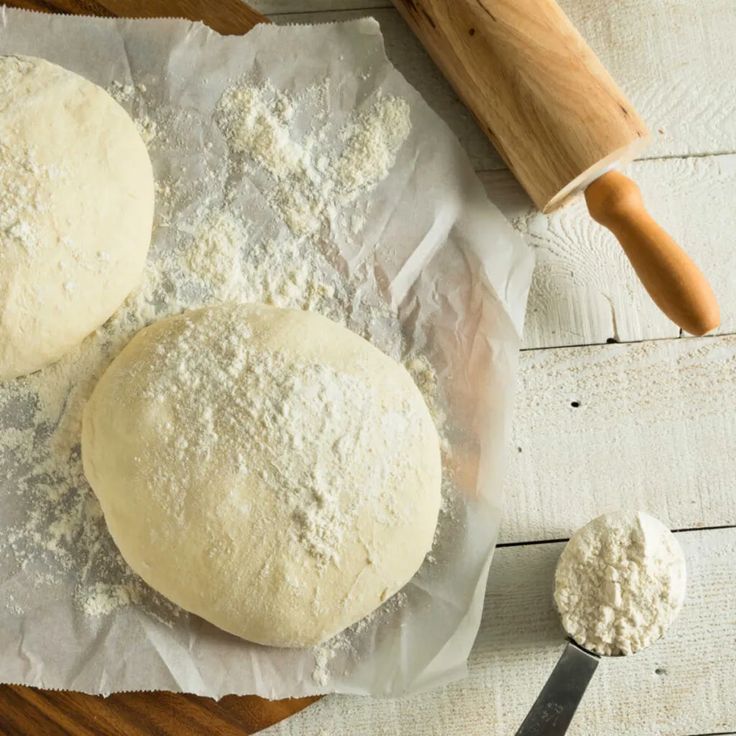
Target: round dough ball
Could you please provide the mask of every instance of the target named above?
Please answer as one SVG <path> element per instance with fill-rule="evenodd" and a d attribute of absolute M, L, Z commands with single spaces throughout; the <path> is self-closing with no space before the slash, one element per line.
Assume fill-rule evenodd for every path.
<path fill-rule="evenodd" d="M 29 373 L 56 361 L 109 318 L 141 278 L 150 241 L 154 203 L 153 173 L 146 148 L 131 118 L 103 89 L 75 74 L 43 60 L 29 57 L 0 56 L 0 381 Z"/>
<path fill-rule="evenodd" d="M 408 373 L 389 357 L 349 330 L 317 314 L 257 305 L 228 305 L 200 309 L 158 322 L 140 332 L 107 369 L 84 411 L 82 451 L 85 472 L 101 504 L 107 525 L 124 558 L 146 582 L 185 609 L 236 635 L 261 644 L 291 647 L 316 645 L 365 616 L 408 582 L 431 547 L 440 505 L 441 464 L 438 434 L 421 395 Z"/>

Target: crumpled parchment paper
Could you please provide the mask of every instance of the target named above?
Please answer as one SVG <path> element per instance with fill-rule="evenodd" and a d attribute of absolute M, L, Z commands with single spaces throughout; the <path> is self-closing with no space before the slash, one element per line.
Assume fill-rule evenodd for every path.
<path fill-rule="evenodd" d="M 331 110 L 337 115 L 366 106 L 378 91 L 406 98 L 411 107 L 412 131 L 388 177 L 373 190 L 366 225 L 356 236 L 334 236 L 344 264 L 369 257 L 380 275 L 381 297 L 397 309 L 406 341 L 429 359 L 437 375 L 447 421 L 446 473 L 453 510 L 452 519 L 441 526 L 432 556 L 406 588 L 403 606 L 390 606 L 358 631 L 348 632 L 349 647 L 335 651 L 322 682 L 315 680 L 315 652 L 260 647 L 235 638 L 186 613 L 169 620 L 152 614 L 144 602 L 91 618 L 75 608 L 73 574 L 47 585 L 32 566 L 21 567 L 8 555 L 0 555 L 0 681 L 105 694 L 116 691 L 161 689 L 213 696 L 253 693 L 274 698 L 329 692 L 392 695 L 420 691 L 463 676 L 479 623 L 488 570 L 500 520 L 503 461 L 516 374 L 519 340 L 532 267 L 531 253 L 485 194 L 457 140 L 385 57 L 379 25 L 371 19 L 318 26 L 259 26 L 244 37 L 222 37 L 200 24 L 174 20 L 119 20 L 52 16 L 0 8 L 0 52 L 40 56 L 68 68 L 107 88 L 114 82 L 145 85 L 149 109 L 166 108 L 175 120 L 179 108 L 202 123 L 183 151 L 175 146 L 150 147 L 156 175 L 178 169 L 182 177 L 198 175 L 195 163 L 210 140 L 223 146 L 213 115 L 224 88 L 244 74 L 293 92 L 329 78 Z M 13 493 L 0 456 L 0 535 L 27 512 Z M 170 247 L 173 232 L 158 221 L 152 249 Z M 24 591 L 23 608 L 1 605 L 12 591 Z M 0 416 L 0 433 L 12 430 L 13 416 Z M 253 217 L 275 217 L 265 210 Z"/>

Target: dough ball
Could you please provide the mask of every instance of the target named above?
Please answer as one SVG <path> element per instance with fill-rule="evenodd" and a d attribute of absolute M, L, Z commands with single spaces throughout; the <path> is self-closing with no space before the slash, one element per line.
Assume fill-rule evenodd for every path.
<path fill-rule="evenodd" d="M 141 278 L 150 241 L 154 197 L 152 169 L 146 148 L 128 114 L 101 88 L 75 74 L 43 60 L 29 57 L 0 56 L 0 381 L 29 373 L 57 360 L 110 317 Z"/>
<path fill-rule="evenodd" d="M 82 447 L 84 470 L 102 506 L 107 525 L 124 558 L 146 582 L 185 609 L 240 637 L 267 645 L 294 647 L 316 645 L 365 616 L 408 582 L 431 547 L 440 504 L 441 465 L 438 434 L 420 393 L 403 367 L 347 329 L 317 314 L 257 305 L 226 305 L 195 310 L 156 323 L 137 334 L 107 370 L 95 389 L 84 413 Z"/>

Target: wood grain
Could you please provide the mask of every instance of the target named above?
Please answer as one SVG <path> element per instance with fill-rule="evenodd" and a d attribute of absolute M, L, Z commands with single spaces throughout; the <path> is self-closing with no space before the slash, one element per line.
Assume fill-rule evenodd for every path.
<path fill-rule="evenodd" d="M 616 161 L 628 162 L 643 150 L 649 136 L 646 126 L 616 83 L 554 0 L 396 0 L 394 4 L 476 119 L 512 172 L 541 211 L 553 210 Z"/>
<path fill-rule="evenodd" d="M 0 733 L 4 736 L 58 736 L 200 736 L 207 733 L 215 733 L 224 736 L 244 736 L 255 733 L 305 708 L 319 698 L 269 701 L 260 698 L 228 696 L 217 701 L 211 699 L 177 693 L 120 693 L 106 698 L 62 691 L 50 691 L 18 686 L 0 686 Z"/>
<path fill-rule="evenodd" d="M 517 395 L 506 484 L 505 511 L 501 541 L 512 542 L 565 538 L 574 530 L 598 514 L 618 507 L 647 509 L 674 529 L 736 524 L 736 495 L 733 488 L 733 467 L 736 450 L 736 336 L 729 336 L 522 352 L 520 361 L 521 379 Z"/>
<path fill-rule="evenodd" d="M 608 340 L 629 341 L 677 337 L 680 331 L 661 314 L 644 290 L 613 236 L 590 219 L 582 200 L 548 216 L 539 214 L 509 172 L 497 171 L 480 174 L 490 198 L 497 204 L 536 251 L 537 262 L 530 292 L 524 335 L 524 347 L 531 348 L 604 343 Z M 736 333 L 736 248 L 733 243 L 736 230 L 736 155 L 638 161 L 624 170 L 639 183 L 648 207 L 658 221 L 667 223 L 670 232 L 708 277 L 721 307 L 721 324 L 717 334 Z"/>
<path fill-rule="evenodd" d="M 546 679 L 562 649 L 562 631 L 553 606 L 551 592 L 553 573 L 562 544 L 541 544 L 497 549 L 491 569 L 482 623 L 470 662 L 469 679 L 416 697 L 387 700 L 369 700 L 353 697 L 328 697 L 295 719 L 285 721 L 269 730 L 268 736 L 455 736 L 484 736 L 514 733 Z M 676 536 L 683 546 L 688 566 L 688 592 L 685 605 L 668 637 L 632 657 L 609 659 L 602 662 L 568 733 L 572 736 L 675 736 L 736 733 L 736 700 L 733 696 L 736 673 L 734 646 L 736 639 L 736 580 L 732 572 L 736 547 L 736 529 L 683 532 Z"/>
<path fill-rule="evenodd" d="M 634 0 L 602 3 L 598 0 L 559 0 L 560 5 L 621 87 L 652 131 L 653 140 L 643 157 L 651 158 L 736 152 L 736 44 L 736 6 L 732 0 Z M 273 22 L 329 22 L 373 14 L 381 25 L 389 56 L 398 68 L 445 120 L 462 143 L 478 171 L 504 168 L 504 164 L 423 49 L 394 9 L 373 7 L 375 2 L 359 2 L 360 10 L 342 11 L 357 4 L 350 0 L 277 0 L 288 14 L 272 16 Z M 262 0 L 260 7 L 273 10 L 275 0 Z M 297 9 L 321 11 L 295 13 Z"/>
<path fill-rule="evenodd" d="M 178 17 L 202 21 L 218 32 L 225 34 L 244 34 L 258 23 L 267 22 L 267 18 L 238 0 L 218 0 L 214 3 L 207 0 L 11 0 L 10 6 L 40 11 L 113 17 L 149 18 L 160 17 Z"/>

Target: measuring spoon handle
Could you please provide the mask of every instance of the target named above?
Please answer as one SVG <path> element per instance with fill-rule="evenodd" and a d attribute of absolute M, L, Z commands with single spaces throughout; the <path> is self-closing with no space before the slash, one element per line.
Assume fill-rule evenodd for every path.
<path fill-rule="evenodd" d="M 573 642 L 569 641 L 555 667 L 524 721 L 515 736 L 561 736 L 565 734 L 590 681 L 598 666 L 600 658 L 582 649 Z"/>

